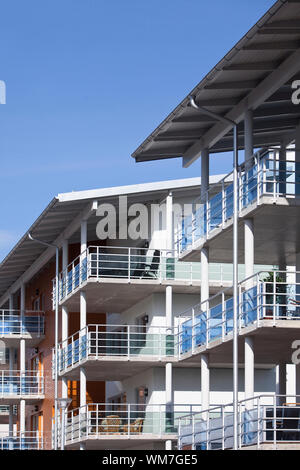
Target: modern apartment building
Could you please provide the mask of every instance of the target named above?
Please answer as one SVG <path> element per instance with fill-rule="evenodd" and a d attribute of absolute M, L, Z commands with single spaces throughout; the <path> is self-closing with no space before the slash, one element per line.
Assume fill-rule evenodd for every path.
<path fill-rule="evenodd" d="M 300 72 L 300 5 L 298 1 L 279 0 L 208 74 L 143 143 L 132 155 L 137 162 L 181 157 L 185 168 L 201 157 L 201 193 L 190 216 L 184 219 L 179 242 L 179 259 L 184 262 L 191 262 L 201 259 L 201 301 L 181 326 L 184 359 L 197 358 L 201 364 L 202 390 L 202 410 L 180 419 L 178 447 L 182 449 L 226 449 L 235 448 L 272 449 L 300 448 L 300 368 L 298 364 L 300 303 L 299 291 L 300 269 L 299 225 L 300 139 L 300 108 L 298 96 Z M 242 400 L 238 396 L 223 406 L 216 407 L 212 400 L 210 377 L 214 368 L 230 364 L 238 364 L 244 372 L 244 396 Z M 217 295 L 209 289 L 209 263 L 231 263 L 235 256 L 244 267 L 244 278 L 239 282 L 233 282 L 232 289 L 222 289 Z M 222 188 L 216 195 L 209 186 L 209 155 L 234 151 L 233 171 L 220 181 Z M 254 369 L 272 365 L 277 368 L 277 381 L 272 393 L 255 397 L 256 379 Z M 274 265 L 276 269 L 255 273 L 254 263 Z M 295 374 L 294 387 L 287 390 L 287 368 Z"/>
<path fill-rule="evenodd" d="M 174 208 L 180 211 L 199 195 L 200 178 L 60 194 L 54 199 L 0 265 L 1 303 L 0 333 L 4 357 L 1 368 L 0 403 L 7 408 L 0 443 L 2 449 L 55 449 L 55 422 L 57 423 L 57 446 L 60 447 L 63 434 L 65 449 L 169 449 L 176 446 L 179 417 L 202 409 L 200 358 L 187 355 L 188 340 L 184 326 L 192 308 L 199 303 L 201 286 L 201 264 L 198 256 L 192 262 L 180 261 L 174 234 L 181 233 L 182 217 L 175 217 Z M 231 396 L 232 369 L 216 365 L 211 375 L 211 398 L 215 404 L 227 403 Z M 227 263 L 210 264 L 209 275 L 210 291 L 216 294 L 223 288 L 232 289 L 232 265 Z M 62 410 L 58 405 L 58 415 L 55 421 L 55 310 L 58 301 L 58 398 L 70 399 L 63 425 Z M 274 367 L 256 370 L 256 394 L 272 392 L 275 382 Z M 128 236 L 135 212 L 147 210 L 148 229 L 143 238 L 133 239 Z M 216 193 L 220 192 L 222 175 L 210 177 L 210 189 Z M 55 247 L 59 248 L 58 299 L 56 292 Z M 107 239 L 99 239 L 99 223 L 111 230 Z M 116 217 L 102 224 L 107 214 L 113 207 Z M 113 224 L 117 220 L 116 233 Z"/>

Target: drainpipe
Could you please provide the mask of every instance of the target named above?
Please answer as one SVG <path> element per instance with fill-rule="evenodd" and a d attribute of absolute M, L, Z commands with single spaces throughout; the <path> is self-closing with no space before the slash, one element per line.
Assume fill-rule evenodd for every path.
<path fill-rule="evenodd" d="M 227 118 L 217 114 L 197 105 L 194 98 L 190 96 L 190 106 L 200 112 L 216 119 L 230 125 L 233 129 L 233 198 L 234 202 L 233 207 L 233 400 L 234 422 L 234 450 L 238 450 L 238 127 L 237 123 Z"/>

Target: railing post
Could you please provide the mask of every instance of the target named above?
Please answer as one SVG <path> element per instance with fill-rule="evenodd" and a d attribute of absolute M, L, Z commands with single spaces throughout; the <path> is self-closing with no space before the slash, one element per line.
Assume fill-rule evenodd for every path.
<path fill-rule="evenodd" d="M 195 334 L 195 312 L 193 307 L 192 310 L 192 333 L 191 337 L 192 341 L 192 355 L 194 352 L 194 339 L 196 335 Z"/>
<path fill-rule="evenodd" d="M 128 438 L 130 435 L 130 424 L 131 420 L 130 422 L 131 405 L 129 403 L 127 406 L 127 411 L 128 417 L 127 415 L 128 427 Z"/>
<path fill-rule="evenodd" d="M 225 297 L 225 293 L 223 290 L 222 295 L 222 341 L 225 341 L 226 331 L 226 312 Z"/>
<path fill-rule="evenodd" d="M 224 407 L 225 406 L 221 405 L 221 410 L 222 426 L 222 450 L 225 450 L 225 422 Z"/>
<path fill-rule="evenodd" d="M 276 450 L 277 444 L 277 421 L 276 416 L 277 412 L 276 403 L 276 397 L 273 397 L 273 425 L 274 433 L 273 431 L 274 439 L 274 450 Z M 296 401 L 297 403 L 297 398 Z"/>
<path fill-rule="evenodd" d="M 128 281 L 130 281 L 131 277 L 131 267 L 130 269 L 131 263 L 131 248 L 128 248 Z"/>
<path fill-rule="evenodd" d="M 222 226 L 224 229 L 225 221 L 225 187 L 224 178 L 222 181 Z"/>
<path fill-rule="evenodd" d="M 210 317 L 209 312 L 210 314 L 209 305 L 209 300 L 207 300 L 205 304 L 206 308 L 206 346 L 207 348 L 209 344 L 210 328 Z"/>
<path fill-rule="evenodd" d="M 130 358 L 130 325 L 127 325 L 127 351 L 128 361 Z"/>
<path fill-rule="evenodd" d="M 258 411 L 257 434 L 257 448 L 259 451 L 260 447 L 260 441 L 261 435 L 260 437 L 261 427 L 261 415 L 260 417 L 261 409 L 260 404 L 260 400 L 258 397 L 258 402 L 257 409 L 258 407 Z M 264 421 L 264 416 L 262 419 L 262 424 Z M 264 439 L 264 436 L 262 436 L 262 439 Z"/>

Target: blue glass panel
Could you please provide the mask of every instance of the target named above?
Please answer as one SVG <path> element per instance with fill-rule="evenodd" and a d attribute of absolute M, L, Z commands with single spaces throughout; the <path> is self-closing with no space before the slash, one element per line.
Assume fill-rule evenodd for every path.
<path fill-rule="evenodd" d="M 82 261 L 81 266 L 81 270 L 82 282 L 87 280 L 87 258 L 84 258 Z"/>
<path fill-rule="evenodd" d="M 209 320 L 210 330 L 210 335 L 209 333 L 210 340 L 213 340 L 222 337 L 222 304 L 218 304 L 218 305 L 210 309 L 210 316 Z"/>
<path fill-rule="evenodd" d="M 180 337 L 181 341 L 181 353 L 184 353 L 192 349 L 192 320 L 187 320 L 182 326 Z"/>
<path fill-rule="evenodd" d="M 72 270 L 67 273 L 67 283 L 68 285 L 67 294 L 70 294 L 72 291 L 72 280 L 73 270 Z"/>
<path fill-rule="evenodd" d="M 87 336 L 85 335 L 80 338 L 80 357 L 81 359 L 86 357 L 87 353 Z"/>
<path fill-rule="evenodd" d="M 225 301 L 225 334 L 227 334 L 233 330 L 233 298 L 231 298 Z"/>
<path fill-rule="evenodd" d="M 242 321 L 245 326 L 249 324 L 254 322 L 257 318 L 257 286 L 252 287 L 254 288 L 249 289 L 242 294 Z"/>
<path fill-rule="evenodd" d="M 207 329 L 207 317 L 206 312 L 201 312 L 200 314 L 196 316 L 195 321 L 195 325 L 194 330 L 195 328 L 195 335 L 194 339 L 195 345 L 196 346 L 202 345 L 206 343 Z"/>
<path fill-rule="evenodd" d="M 78 263 L 74 268 L 74 288 L 77 288 L 79 286 L 80 280 L 80 266 Z"/>
<path fill-rule="evenodd" d="M 225 218 L 226 220 L 233 216 L 233 184 L 230 184 L 225 190 Z"/>
<path fill-rule="evenodd" d="M 209 201 L 210 213 L 210 225 L 209 229 L 212 230 L 222 224 L 222 192 L 221 192 L 217 194 Z"/>
<path fill-rule="evenodd" d="M 242 185 L 241 189 L 242 195 L 241 204 L 242 202 L 242 207 L 245 207 L 252 203 L 257 197 L 257 165 L 255 165 L 245 173 L 242 177 Z"/>

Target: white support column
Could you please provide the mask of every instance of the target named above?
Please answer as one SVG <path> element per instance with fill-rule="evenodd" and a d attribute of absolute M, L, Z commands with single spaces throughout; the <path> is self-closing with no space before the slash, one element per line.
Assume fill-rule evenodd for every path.
<path fill-rule="evenodd" d="M 20 374 L 24 373 L 25 375 L 26 367 L 26 354 L 25 339 L 21 339 L 20 342 Z M 25 413 L 25 400 L 21 400 L 20 403 L 20 432 L 23 433 L 25 432 L 25 422 L 26 418 Z M 20 302 L 21 318 L 23 324 L 23 319 L 25 315 L 25 286 L 24 282 L 21 286 L 20 295 Z"/>
<path fill-rule="evenodd" d="M 281 395 L 284 397 L 280 397 L 277 404 L 280 405 L 285 402 L 286 402 L 287 384 L 287 368 L 285 363 L 280 363 L 276 368 L 276 394 Z"/>
<path fill-rule="evenodd" d="M 167 258 L 173 258 L 174 239 L 173 218 L 173 199 L 172 192 L 169 193 L 166 199 L 166 254 Z M 174 408 L 173 405 L 173 382 L 172 378 L 173 372 L 172 367 L 172 363 L 167 363 L 165 367 L 165 385 L 166 415 L 167 419 L 173 419 Z M 165 304 L 166 326 L 171 335 L 173 332 L 173 320 L 172 297 L 172 286 L 166 286 L 165 300 Z M 172 441 L 168 439 L 165 443 L 165 450 L 172 450 Z"/>
<path fill-rule="evenodd" d="M 251 159 L 253 155 L 253 111 L 248 109 L 247 109 L 245 113 L 244 120 L 244 128 L 245 126 L 244 134 L 245 156 L 245 166 L 246 170 L 250 165 L 251 167 Z"/>
<path fill-rule="evenodd" d="M 80 330 L 81 330 L 86 327 L 87 311 L 86 297 L 86 293 L 82 291 L 80 293 Z M 86 405 L 86 372 L 84 367 L 80 367 L 80 405 L 81 407 Z"/>
<path fill-rule="evenodd" d="M 296 399 L 297 404 L 299 404 L 300 402 L 300 364 L 299 364 L 295 366 L 295 382 L 297 383 L 295 383 Z"/>
<path fill-rule="evenodd" d="M 63 347 L 66 347 L 67 342 L 66 341 L 68 337 L 68 309 L 66 306 L 62 306 L 62 337 Z M 68 380 L 66 377 L 62 377 L 62 397 L 64 398 L 68 398 Z"/>
<path fill-rule="evenodd" d="M 296 133 L 295 144 L 296 150 L 295 154 L 296 170 L 295 180 L 296 182 L 295 189 L 295 193 L 296 195 L 300 195 L 300 180 L 298 174 L 299 176 L 300 166 L 300 122 L 296 129 Z"/>
<path fill-rule="evenodd" d="M 244 376 L 245 390 L 245 399 L 250 399 L 254 397 L 254 345 L 253 338 L 249 336 L 245 337 L 245 341 L 244 362 L 245 360 L 244 368 L 245 378 Z M 246 403 L 246 408 L 253 406 L 252 400 Z"/>
<path fill-rule="evenodd" d="M 295 266 L 297 274 L 296 275 L 296 285 L 297 283 L 296 290 L 297 300 L 300 300 L 300 253 L 297 253 L 296 256 L 296 266 Z"/>
<path fill-rule="evenodd" d="M 207 248 L 202 248 L 200 256 L 201 266 L 201 303 L 205 301 L 209 298 L 209 249 Z"/>
<path fill-rule="evenodd" d="M 87 220 L 82 220 L 81 223 L 81 242 L 80 253 L 82 253 L 86 250 L 87 246 Z"/>
<path fill-rule="evenodd" d="M 244 251 L 245 273 L 245 278 L 253 276 L 254 272 L 254 225 L 252 219 L 244 219 Z M 246 287 L 249 288 L 251 287 L 251 282 L 252 281 L 248 282 Z"/>
<path fill-rule="evenodd" d="M 206 202 L 207 194 L 207 192 L 209 188 L 209 151 L 208 149 L 204 149 L 201 154 L 201 202 L 204 203 Z"/>
<path fill-rule="evenodd" d="M 174 239 L 173 218 L 173 199 L 172 192 L 169 192 L 169 193 L 166 199 L 166 249 L 172 251 L 174 246 Z"/>
<path fill-rule="evenodd" d="M 14 310 L 14 298 L 13 294 L 10 294 L 9 297 L 9 308 L 10 312 L 12 310 Z"/>
<path fill-rule="evenodd" d="M 80 367 L 80 407 L 86 406 L 86 394 L 87 386 L 86 381 L 87 383 L 86 376 L 86 371 L 84 367 Z M 85 411 L 86 410 L 82 411 L 85 412 Z"/>
<path fill-rule="evenodd" d="M 13 413 L 14 405 L 9 405 L 9 435 L 12 436 L 13 434 Z M 12 371 L 14 370 L 14 359 L 15 349 L 11 347 L 9 349 L 9 370 Z"/>
<path fill-rule="evenodd" d="M 173 372 L 172 363 L 167 363 L 165 367 L 165 382 L 166 404 L 166 415 L 167 419 L 173 420 L 174 418 L 173 395 Z M 165 450 L 172 450 L 172 441 L 168 439 L 165 443 Z M 169 419 L 168 417 L 169 414 Z"/>
<path fill-rule="evenodd" d="M 201 407 L 203 411 L 205 411 L 209 409 L 210 405 L 210 373 L 208 355 L 206 354 L 201 354 Z M 203 414 L 203 419 L 207 419 L 208 417 L 208 413 Z"/>
<path fill-rule="evenodd" d="M 87 310 L 86 293 L 83 291 L 81 291 L 80 294 L 80 330 L 81 330 L 86 327 L 87 319 Z"/>
<path fill-rule="evenodd" d="M 68 336 L 68 308 L 64 306 L 62 306 L 62 340 L 63 342 L 67 340 Z M 62 246 L 62 268 L 63 272 L 66 270 L 69 262 L 68 255 L 69 246 L 68 245 L 68 240 L 64 240 Z M 67 399 L 68 395 L 68 381 L 66 377 L 62 377 L 62 397 Z"/>

